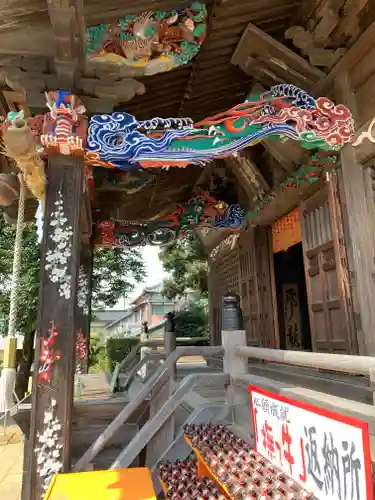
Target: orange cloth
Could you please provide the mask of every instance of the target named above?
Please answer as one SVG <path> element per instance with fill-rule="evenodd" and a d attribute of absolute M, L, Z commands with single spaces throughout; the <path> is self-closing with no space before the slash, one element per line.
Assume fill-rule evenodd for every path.
<path fill-rule="evenodd" d="M 273 250 L 274 253 L 287 250 L 290 247 L 302 241 L 301 220 L 300 210 L 298 206 L 293 211 L 277 220 L 272 226 Z"/>
<path fill-rule="evenodd" d="M 156 500 L 156 495 L 153 486 L 149 469 L 145 468 L 128 468 L 130 469 L 97 471 L 79 473 L 59 474 L 53 478 L 43 500 Z"/>

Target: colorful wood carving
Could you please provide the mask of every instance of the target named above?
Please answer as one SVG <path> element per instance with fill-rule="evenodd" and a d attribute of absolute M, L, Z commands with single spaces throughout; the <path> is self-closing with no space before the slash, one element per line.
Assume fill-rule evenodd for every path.
<path fill-rule="evenodd" d="M 40 139 L 41 145 L 45 148 L 46 152 L 55 152 L 66 155 L 83 155 L 84 151 L 87 132 L 87 122 L 84 116 L 86 109 L 76 96 L 72 94 L 60 90 L 53 92 L 46 92 L 47 106 L 51 111 L 44 116 L 42 132 Z"/>
<path fill-rule="evenodd" d="M 138 74 L 150 75 L 171 70 L 184 64 L 188 64 L 198 52 L 207 32 L 207 11 L 205 5 L 196 0 L 188 8 L 167 12 L 161 11 L 147 12 L 138 16 L 132 15 L 126 15 L 115 24 L 104 24 L 88 28 L 87 33 L 88 42 L 87 49 L 87 56 L 96 61 L 110 62 L 136 69 Z"/>
<path fill-rule="evenodd" d="M 34 150 L 30 154 L 42 156 L 49 153 L 59 153 L 64 155 L 83 156 L 85 152 L 87 133 L 87 120 L 85 116 L 86 109 L 76 96 L 68 92 L 59 90 L 45 93 L 46 97 L 47 105 L 50 111 L 44 115 L 37 115 L 32 118 L 24 119 L 23 112 L 15 113 L 9 113 L 8 118 L 2 127 L 5 143 L 10 132 L 16 138 L 16 131 L 21 130 L 35 141 Z M 27 140 L 22 137 L 23 141 L 22 144 Z"/>
<path fill-rule="evenodd" d="M 316 153 L 312 155 L 310 164 L 300 167 L 294 175 L 289 177 L 279 185 L 277 190 L 272 190 L 264 196 L 260 202 L 250 211 L 247 214 L 246 218 L 249 224 L 256 226 L 266 207 L 276 196 L 290 189 L 295 189 L 303 185 L 310 185 L 318 182 L 321 178 L 324 171 L 337 166 L 338 158 L 337 156 L 326 156 Z"/>
<path fill-rule="evenodd" d="M 98 226 L 99 232 L 97 239 L 97 245 L 105 247 L 127 247 L 143 245 L 167 245 L 179 237 L 186 238 L 192 237 L 194 228 L 201 227 L 223 228 L 237 230 L 243 226 L 245 219 L 245 210 L 239 205 L 228 205 L 213 198 L 201 196 L 193 199 L 184 205 L 179 206 L 177 210 L 164 219 L 148 223 L 142 223 L 131 221 L 122 221 L 108 220 L 101 222 Z"/>
<path fill-rule="evenodd" d="M 354 134 L 354 123 L 350 112 L 344 105 L 336 105 L 326 97 L 315 99 L 309 94 L 293 85 L 282 84 L 273 87 L 268 91 L 255 96 L 227 111 L 194 124 L 190 118 L 153 119 L 139 122 L 130 114 L 123 112 L 117 112 L 110 115 L 96 115 L 91 118 L 89 130 L 88 147 L 91 165 L 115 167 L 127 170 L 137 165 L 144 168 L 177 166 L 183 167 L 193 164 L 203 164 L 218 158 L 228 157 L 248 146 L 255 144 L 266 138 L 278 139 L 286 137 L 299 141 L 302 147 L 307 149 L 338 150 L 346 143 L 350 142 Z"/>

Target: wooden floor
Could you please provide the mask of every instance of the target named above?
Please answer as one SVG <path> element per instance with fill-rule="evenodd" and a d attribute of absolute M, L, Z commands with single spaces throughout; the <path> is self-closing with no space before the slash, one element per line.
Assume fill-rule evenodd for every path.
<path fill-rule="evenodd" d="M 111 377 L 111 373 L 101 372 L 99 373 L 95 373 L 80 375 L 80 380 L 82 384 L 81 389 L 80 399 L 83 400 L 108 399 L 116 397 L 116 395 L 111 393 L 110 387 Z M 77 401 L 77 388 L 75 391 L 75 398 Z"/>

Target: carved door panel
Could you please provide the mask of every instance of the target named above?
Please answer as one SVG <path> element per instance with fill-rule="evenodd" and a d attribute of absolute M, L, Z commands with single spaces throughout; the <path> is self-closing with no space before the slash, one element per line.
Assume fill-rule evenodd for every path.
<path fill-rule="evenodd" d="M 271 270 L 271 264 L 273 267 L 273 255 L 271 252 L 271 227 L 258 227 L 255 232 L 255 239 L 254 243 L 256 262 L 257 280 L 259 307 L 259 322 L 261 338 L 263 339 L 263 347 L 270 348 L 276 348 L 275 324 L 274 320 L 276 316 L 276 311 L 273 298 L 273 269 Z"/>
<path fill-rule="evenodd" d="M 352 349 L 343 295 L 338 274 L 340 269 L 340 259 L 337 253 L 338 245 L 337 228 L 333 226 L 333 220 L 329 199 L 334 197 L 328 195 L 330 187 L 326 186 L 315 195 L 301 204 L 304 260 L 309 307 L 313 351 L 322 352 L 350 353 Z"/>
<path fill-rule="evenodd" d="M 249 230 L 242 233 L 239 242 L 239 279 L 240 287 L 241 305 L 243 312 L 244 324 L 247 334 L 247 344 L 252 346 L 265 347 L 275 347 L 274 341 L 275 337 L 274 333 L 272 293 L 269 252 L 269 228 L 258 228 L 254 230 Z"/>
<path fill-rule="evenodd" d="M 254 230 L 249 230 L 242 233 L 239 240 L 239 280 L 241 303 L 242 312 L 243 312 L 244 325 L 247 335 L 247 345 L 261 347 L 262 343 L 260 334 L 259 317 L 259 304 L 257 284 L 256 266 L 254 244 Z"/>

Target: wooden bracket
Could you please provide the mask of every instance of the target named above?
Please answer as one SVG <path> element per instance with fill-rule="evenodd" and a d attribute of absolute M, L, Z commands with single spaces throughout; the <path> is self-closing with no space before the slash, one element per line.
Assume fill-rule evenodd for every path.
<path fill-rule="evenodd" d="M 56 51 L 54 61 L 55 70 L 59 81 L 59 88 L 73 92 L 76 86 L 78 74 L 82 71 L 82 65 L 85 55 L 85 26 L 82 0 L 47 0 L 48 12 L 54 35 Z"/>
<path fill-rule="evenodd" d="M 252 24 L 250 23 L 244 33 L 236 49 L 232 58 L 232 64 L 239 66 L 244 72 L 250 75 L 258 74 L 267 69 L 269 79 L 274 80 L 273 84 L 283 82 L 292 83 L 308 89 L 312 89 L 315 83 L 324 77 L 325 73 L 314 67 L 302 57 L 291 50 Z M 265 83 L 270 83 L 264 77 L 260 79 Z"/>
<path fill-rule="evenodd" d="M 243 187 L 251 203 L 254 203 L 263 198 L 264 194 L 268 192 L 270 188 L 256 164 L 243 152 L 226 159 L 226 163 L 230 166 L 233 172 Z"/>

